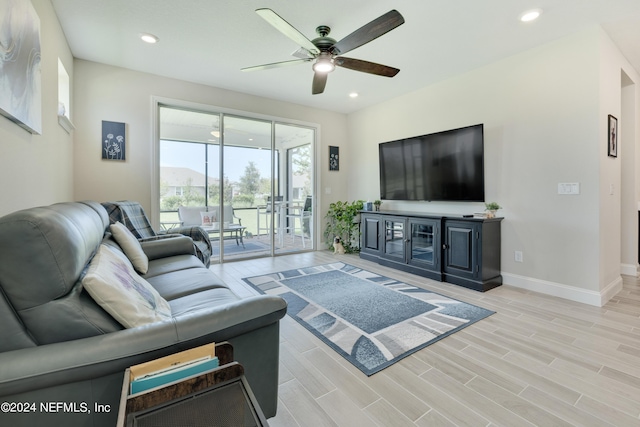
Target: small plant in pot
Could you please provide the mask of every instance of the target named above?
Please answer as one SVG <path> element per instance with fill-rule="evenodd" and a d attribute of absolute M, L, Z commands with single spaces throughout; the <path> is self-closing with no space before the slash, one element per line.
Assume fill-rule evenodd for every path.
<path fill-rule="evenodd" d="M 375 211 L 380 211 L 380 207 L 382 203 L 381 200 L 376 200 L 372 203 L 374 204 Z"/>
<path fill-rule="evenodd" d="M 497 211 L 502 208 L 497 202 L 488 202 L 490 203 L 485 203 L 485 205 L 487 213 L 486 217 L 489 218 L 494 218 L 496 214 Z"/>

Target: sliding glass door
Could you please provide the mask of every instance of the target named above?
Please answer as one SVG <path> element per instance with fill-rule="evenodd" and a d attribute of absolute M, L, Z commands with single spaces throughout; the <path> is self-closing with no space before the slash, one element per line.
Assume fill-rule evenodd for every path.
<path fill-rule="evenodd" d="M 286 160 L 282 162 L 280 174 L 284 178 L 281 185 L 282 199 L 280 208 L 281 220 L 281 231 L 278 242 L 278 252 L 282 253 L 301 248 L 304 249 L 313 248 L 313 176 L 312 169 L 313 161 L 312 150 L 315 133 L 314 129 L 278 123 L 275 126 L 275 134 L 276 146 Z"/>
<path fill-rule="evenodd" d="M 231 204 L 237 217 L 242 219 L 242 235 L 241 246 L 236 241 L 236 246 L 226 246 L 225 259 L 230 259 L 247 256 L 263 256 L 272 254 L 273 242 L 269 235 L 262 234 L 262 230 L 271 230 L 271 218 L 263 215 L 265 205 L 272 194 L 272 184 L 278 180 L 273 173 L 274 168 L 271 164 L 279 162 L 272 149 L 271 122 L 228 115 L 224 115 L 223 120 L 224 125 L 223 156 L 223 167 L 224 175 L 228 177 L 232 187 L 231 194 L 225 199 L 225 203 Z"/>
<path fill-rule="evenodd" d="M 213 246 L 212 262 L 286 253 L 313 249 L 313 150 L 315 139 L 315 129 L 267 120 L 220 113 L 194 111 L 166 106 L 159 106 L 160 139 L 159 144 L 159 201 L 161 226 L 166 229 L 182 226 L 198 226 L 208 234 Z"/>

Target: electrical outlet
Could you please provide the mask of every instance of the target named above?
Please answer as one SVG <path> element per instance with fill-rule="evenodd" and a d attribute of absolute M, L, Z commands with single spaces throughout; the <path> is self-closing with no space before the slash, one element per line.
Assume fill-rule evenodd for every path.
<path fill-rule="evenodd" d="M 523 262 L 523 252 L 521 251 L 515 251 L 514 254 L 514 258 L 516 262 Z"/>
<path fill-rule="evenodd" d="M 558 194 L 563 195 L 579 195 L 580 193 L 580 184 L 578 183 L 558 183 Z"/>

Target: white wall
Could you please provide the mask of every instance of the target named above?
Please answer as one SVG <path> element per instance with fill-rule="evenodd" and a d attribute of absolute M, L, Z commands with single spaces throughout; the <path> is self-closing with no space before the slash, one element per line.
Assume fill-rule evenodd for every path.
<path fill-rule="evenodd" d="M 326 212 L 329 202 L 346 198 L 345 172 L 325 173 L 328 169 L 328 145 L 347 146 L 346 115 L 191 83 L 81 60 L 75 60 L 74 74 L 76 130 L 75 135 L 75 198 L 80 199 L 92 199 L 100 201 L 129 199 L 139 201 L 148 213 L 152 212 L 151 206 L 152 200 L 151 187 L 153 142 L 152 115 L 152 97 L 167 98 L 301 121 L 320 125 L 320 137 L 317 153 L 320 157 L 318 190 L 319 212 Z M 121 162 L 101 160 L 101 124 L 103 120 L 127 123 L 126 161 Z M 323 228 L 324 221 L 320 216 L 318 232 Z M 331 194 L 324 194 L 327 188 L 331 189 Z"/>
<path fill-rule="evenodd" d="M 602 291 L 612 293 L 619 281 L 623 266 L 627 266 L 625 273 L 632 273 L 638 261 L 633 262 L 628 255 L 635 253 L 630 246 L 637 246 L 637 216 L 637 199 L 633 198 L 635 179 L 634 175 L 638 167 L 635 161 L 635 152 L 638 141 L 634 131 L 636 114 L 634 105 L 637 101 L 635 94 L 637 90 L 632 81 L 640 82 L 637 75 L 621 54 L 612 41 L 603 33 L 600 39 L 600 80 L 599 139 L 604 142 L 608 140 L 608 114 L 612 115 L 618 119 L 618 156 L 614 158 L 606 155 L 606 147 L 600 155 L 600 229 L 600 282 Z"/>
<path fill-rule="evenodd" d="M 31 0 L 40 20 L 41 30 L 41 39 L 42 135 L 33 135 L 4 117 L 0 116 L 0 195 L 0 216 L 20 209 L 54 203 L 73 199 L 73 147 L 72 138 L 57 122 L 58 96 L 58 58 L 59 56 L 73 79 L 73 60 L 65 38 L 49 0 Z"/>
<path fill-rule="evenodd" d="M 639 234 L 638 219 L 638 213 L 640 205 L 640 198 L 638 194 L 640 187 L 638 183 L 639 175 L 636 165 L 640 165 L 639 157 L 640 151 L 636 145 L 636 135 L 640 135 L 638 128 L 639 117 L 638 108 L 639 101 L 636 95 L 639 82 L 633 82 L 623 70 L 622 81 L 622 91 L 620 123 L 621 163 L 622 170 L 621 195 L 621 253 L 622 273 L 629 275 L 638 275 L 638 238 Z"/>
<path fill-rule="evenodd" d="M 611 282 L 620 267 L 620 233 L 615 231 L 616 224 L 603 225 L 601 215 L 602 181 L 599 175 L 606 157 L 600 89 L 603 81 L 609 83 L 605 89 L 620 92 L 619 73 L 616 82 L 609 82 L 610 76 L 602 76 L 601 63 L 603 33 L 600 28 L 593 28 L 395 99 L 349 115 L 350 153 L 359 152 L 349 170 L 349 198 L 375 199 L 379 197 L 377 144 L 381 142 L 480 123 L 485 124 L 485 173 L 486 201 L 498 201 L 505 208 L 498 213 L 506 218 L 502 224 L 502 267 L 505 283 L 598 305 L 603 287 Z M 484 210 L 482 203 L 402 202 L 385 201 L 382 209 L 442 213 L 471 213 Z M 557 195 L 557 184 L 563 182 L 580 182 L 580 196 Z M 617 214 L 617 226 L 619 231 L 619 208 L 611 207 L 606 217 L 609 221 Z M 523 251 L 524 263 L 514 262 L 514 251 Z M 607 182 L 618 173 L 615 169 L 606 173 Z M 604 253 L 617 244 L 617 249 Z"/>

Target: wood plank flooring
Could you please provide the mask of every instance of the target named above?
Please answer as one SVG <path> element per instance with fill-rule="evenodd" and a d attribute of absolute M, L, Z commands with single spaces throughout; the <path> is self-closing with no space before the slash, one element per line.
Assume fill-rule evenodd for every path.
<path fill-rule="evenodd" d="M 482 293 L 386 268 L 351 255 L 338 256 L 325 251 L 212 265 L 211 270 L 248 296 L 255 292 L 240 280 L 245 277 L 296 268 L 341 261 L 455 298 L 493 310 L 497 313 L 408 357 L 371 377 L 367 377 L 287 315 L 281 322 L 281 338 L 279 404 L 277 416 L 269 420 L 270 427 L 371 426 L 617 426 L 640 426 L 640 280 L 625 276 L 622 291 L 602 308 L 590 306 L 506 286 Z"/>

